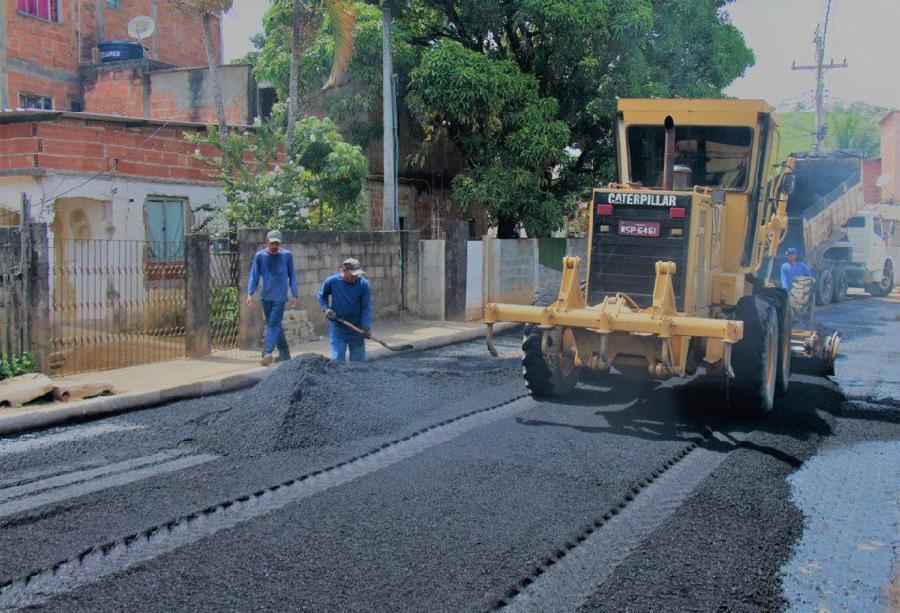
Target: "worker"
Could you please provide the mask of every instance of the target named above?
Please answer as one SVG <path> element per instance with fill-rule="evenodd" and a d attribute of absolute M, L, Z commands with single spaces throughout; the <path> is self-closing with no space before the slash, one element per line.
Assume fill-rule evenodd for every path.
<path fill-rule="evenodd" d="M 265 367 L 273 362 L 273 352 L 277 345 L 279 353 L 277 362 L 290 360 L 289 347 L 283 331 L 282 321 L 289 290 L 291 307 L 295 309 L 299 297 L 293 259 L 291 252 L 281 248 L 282 234 L 275 229 L 267 233 L 267 243 L 265 248 L 258 251 L 253 258 L 248 287 L 247 306 L 252 306 L 252 299 L 261 278 L 263 283 L 261 294 L 261 300 L 266 323 L 261 362 Z"/>
<path fill-rule="evenodd" d="M 781 272 L 781 283 L 783 288 L 789 290 L 795 277 L 812 277 L 813 273 L 807 264 L 800 259 L 798 250 L 794 247 L 789 247 L 786 252 L 787 261 L 782 265 Z"/>
<path fill-rule="evenodd" d="M 340 272 L 327 278 L 317 294 L 317 299 L 329 322 L 329 334 L 332 360 L 345 364 L 348 348 L 350 362 L 362 363 L 366 361 L 365 341 L 363 337 L 336 320 L 341 319 L 363 330 L 367 339 L 370 334 L 372 317 L 369 283 L 358 259 L 348 258 L 342 264 Z"/>

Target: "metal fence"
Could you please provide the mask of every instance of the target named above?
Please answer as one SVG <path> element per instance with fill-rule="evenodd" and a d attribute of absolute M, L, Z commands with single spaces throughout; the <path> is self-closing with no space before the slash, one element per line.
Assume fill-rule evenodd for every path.
<path fill-rule="evenodd" d="M 2 315 L 0 322 L 0 358 L 11 359 L 19 358 L 28 351 L 27 326 L 27 308 L 26 289 L 27 263 L 22 256 L 22 242 L 19 228 L 1 228 L 0 233 L 0 311 Z"/>
<path fill-rule="evenodd" d="M 51 243 L 50 262 L 51 323 L 49 369 L 53 374 L 67 374 L 124 367 L 175 359 L 185 356 L 185 326 L 186 310 L 184 246 L 182 242 L 89 240 L 58 239 Z"/>
<path fill-rule="evenodd" d="M 238 253 L 234 251 L 214 251 L 210 255 L 210 318 L 211 342 L 214 350 L 228 350 L 237 348 L 238 342 L 239 306 L 239 280 Z"/>

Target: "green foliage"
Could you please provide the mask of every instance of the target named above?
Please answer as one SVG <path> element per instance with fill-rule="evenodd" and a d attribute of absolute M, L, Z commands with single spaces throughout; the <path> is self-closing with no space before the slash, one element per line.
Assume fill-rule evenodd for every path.
<path fill-rule="evenodd" d="M 249 227 L 273 227 L 283 229 L 351 229 L 358 226 L 364 210 L 362 192 L 367 172 L 367 161 L 360 148 L 344 142 L 331 120 L 311 117 L 297 122 L 297 136 L 293 147 L 285 155 L 285 137 L 280 112 L 272 121 L 260 124 L 243 133 L 230 132 L 220 142 L 217 130 L 212 126 L 206 134 L 187 134 L 188 138 L 197 144 L 212 148 L 218 155 L 206 154 L 201 150 L 195 155 L 215 169 L 214 176 L 222 182 L 227 204 L 223 215 L 229 231 Z"/>
<path fill-rule="evenodd" d="M 211 321 L 211 327 L 215 330 L 227 330 L 236 328 L 238 324 L 239 313 L 238 294 L 238 289 L 234 287 L 217 287 L 212 290 L 210 299 Z"/>
<path fill-rule="evenodd" d="M 880 157 L 880 131 L 878 120 L 885 110 L 878 107 L 855 104 L 847 107 L 830 111 L 827 116 L 828 128 L 825 145 L 830 150 L 846 148 L 863 150 L 867 157 Z M 779 129 L 782 139 L 780 150 L 782 159 L 786 158 L 790 153 L 812 151 L 814 144 L 815 116 L 813 112 L 778 113 Z"/>
<path fill-rule="evenodd" d="M 28 353 L 25 353 L 18 357 L 5 354 L 0 354 L 0 380 L 35 372 L 37 371 L 37 365 L 32 355 Z"/>
<path fill-rule="evenodd" d="M 880 131 L 877 124 L 870 118 L 858 113 L 846 113 L 841 115 L 832 115 L 829 119 L 829 130 L 827 138 L 836 149 L 857 149 L 863 151 L 866 157 L 878 157 L 880 153 Z"/>
<path fill-rule="evenodd" d="M 731 0 L 416 0 L 395 3 L 393 46 L 396 73 L 400 76 L 398 95 L 417 123 L 423 145 L 419 160 L 425 160 L 433 144 L 447 140 L 464 153 L 471 171 L 454 181 L 454 196 L 463 204 L 481 203 L 506 231 L 519 222 L 538 236 L 560 227 L 574 205 L 576 195 L 615 178 L 613 121 L 617 97 L 717 96 L 752 64 L 755 57 L 722 8 Z M 301 85 L 320 110 L 331 115 L 355 142 L 365 144 L 381 130 L 377 111 L 381 92 L 381 15 L 374 2 L 356 2 L 355 46 L 348 72 L 352 83 L 317 99 L 315 93 L 328 76 L 333 44 L 324 25 L 306 48 L 301 63 Z M 287 89 L 290 46 L 285 15 L 275 6 L 267 16 L 264 35 L 258 39 L 257 75 L 276 84 L 282 94 Z"/>

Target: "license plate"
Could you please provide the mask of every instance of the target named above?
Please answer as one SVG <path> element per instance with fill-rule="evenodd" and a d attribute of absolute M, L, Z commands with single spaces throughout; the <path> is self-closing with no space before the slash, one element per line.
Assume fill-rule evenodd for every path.
<path fill-rule="evenodd" d="M 618 234 L 628 236 L 660 237 L 660 222 L 623 221 L 619 220 L 619 225 Z"/>

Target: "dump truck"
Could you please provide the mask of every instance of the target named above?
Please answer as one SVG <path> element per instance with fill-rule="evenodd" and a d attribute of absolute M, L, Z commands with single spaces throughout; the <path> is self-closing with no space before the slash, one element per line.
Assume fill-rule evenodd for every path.
<path fill-rule="evenodd" d="M 790 164 L 776 164 L 778 135 L 772 107 L 760 100 L 619 99 L 615 125 L 618 182 L 593 191 L 587 263 L 576 257 L 563 258 L 563 279 L 556 302 L 548 306 L 489 303 L 484 310 L 489 350 L 493 353 L 493 324 L 506 321 L 528 324 L 523 346 L 523 375 L 533 396 L 558 396 L 572 391 L 584 371 L 593 371 L 597 377 L 621 377 L 657 380 L 691 376 L 702 366 L 708 375 L 726 380 L 730 407 L 755 414 L 772 410 L 775 396 L 787 391 L 792 359 L 814 361 L 822 372 L 831 369 L 840 338 L 817 334 L 815 330 L 794 329 L 789 292 L 766 281 L 788 227 L 787 203 L 797 184 Z M 588 266 L 584 288 L 579 281 L 582 265 Z"/>
<path fill-rule="evenodd" d="M 784 244 L 798 249 L 801 256 L 814 271 L 816 304 L 821 305 L 844 301 L 849 287 L 858 287 L 878 296 L 890 294 L 894 284 L 894 264 L 882 232 L 884 226 L 876 209 L 866 207 L 862 178 L 862 152 L 845 150 L 826 153 L 791 153 L 786 163 L 793 169 L 796 187 L 787 204 L 788 228 Z M 779 284 L 779 270 L 784 260 L 783 253 L 775 260 L 770 279 Z"/>

